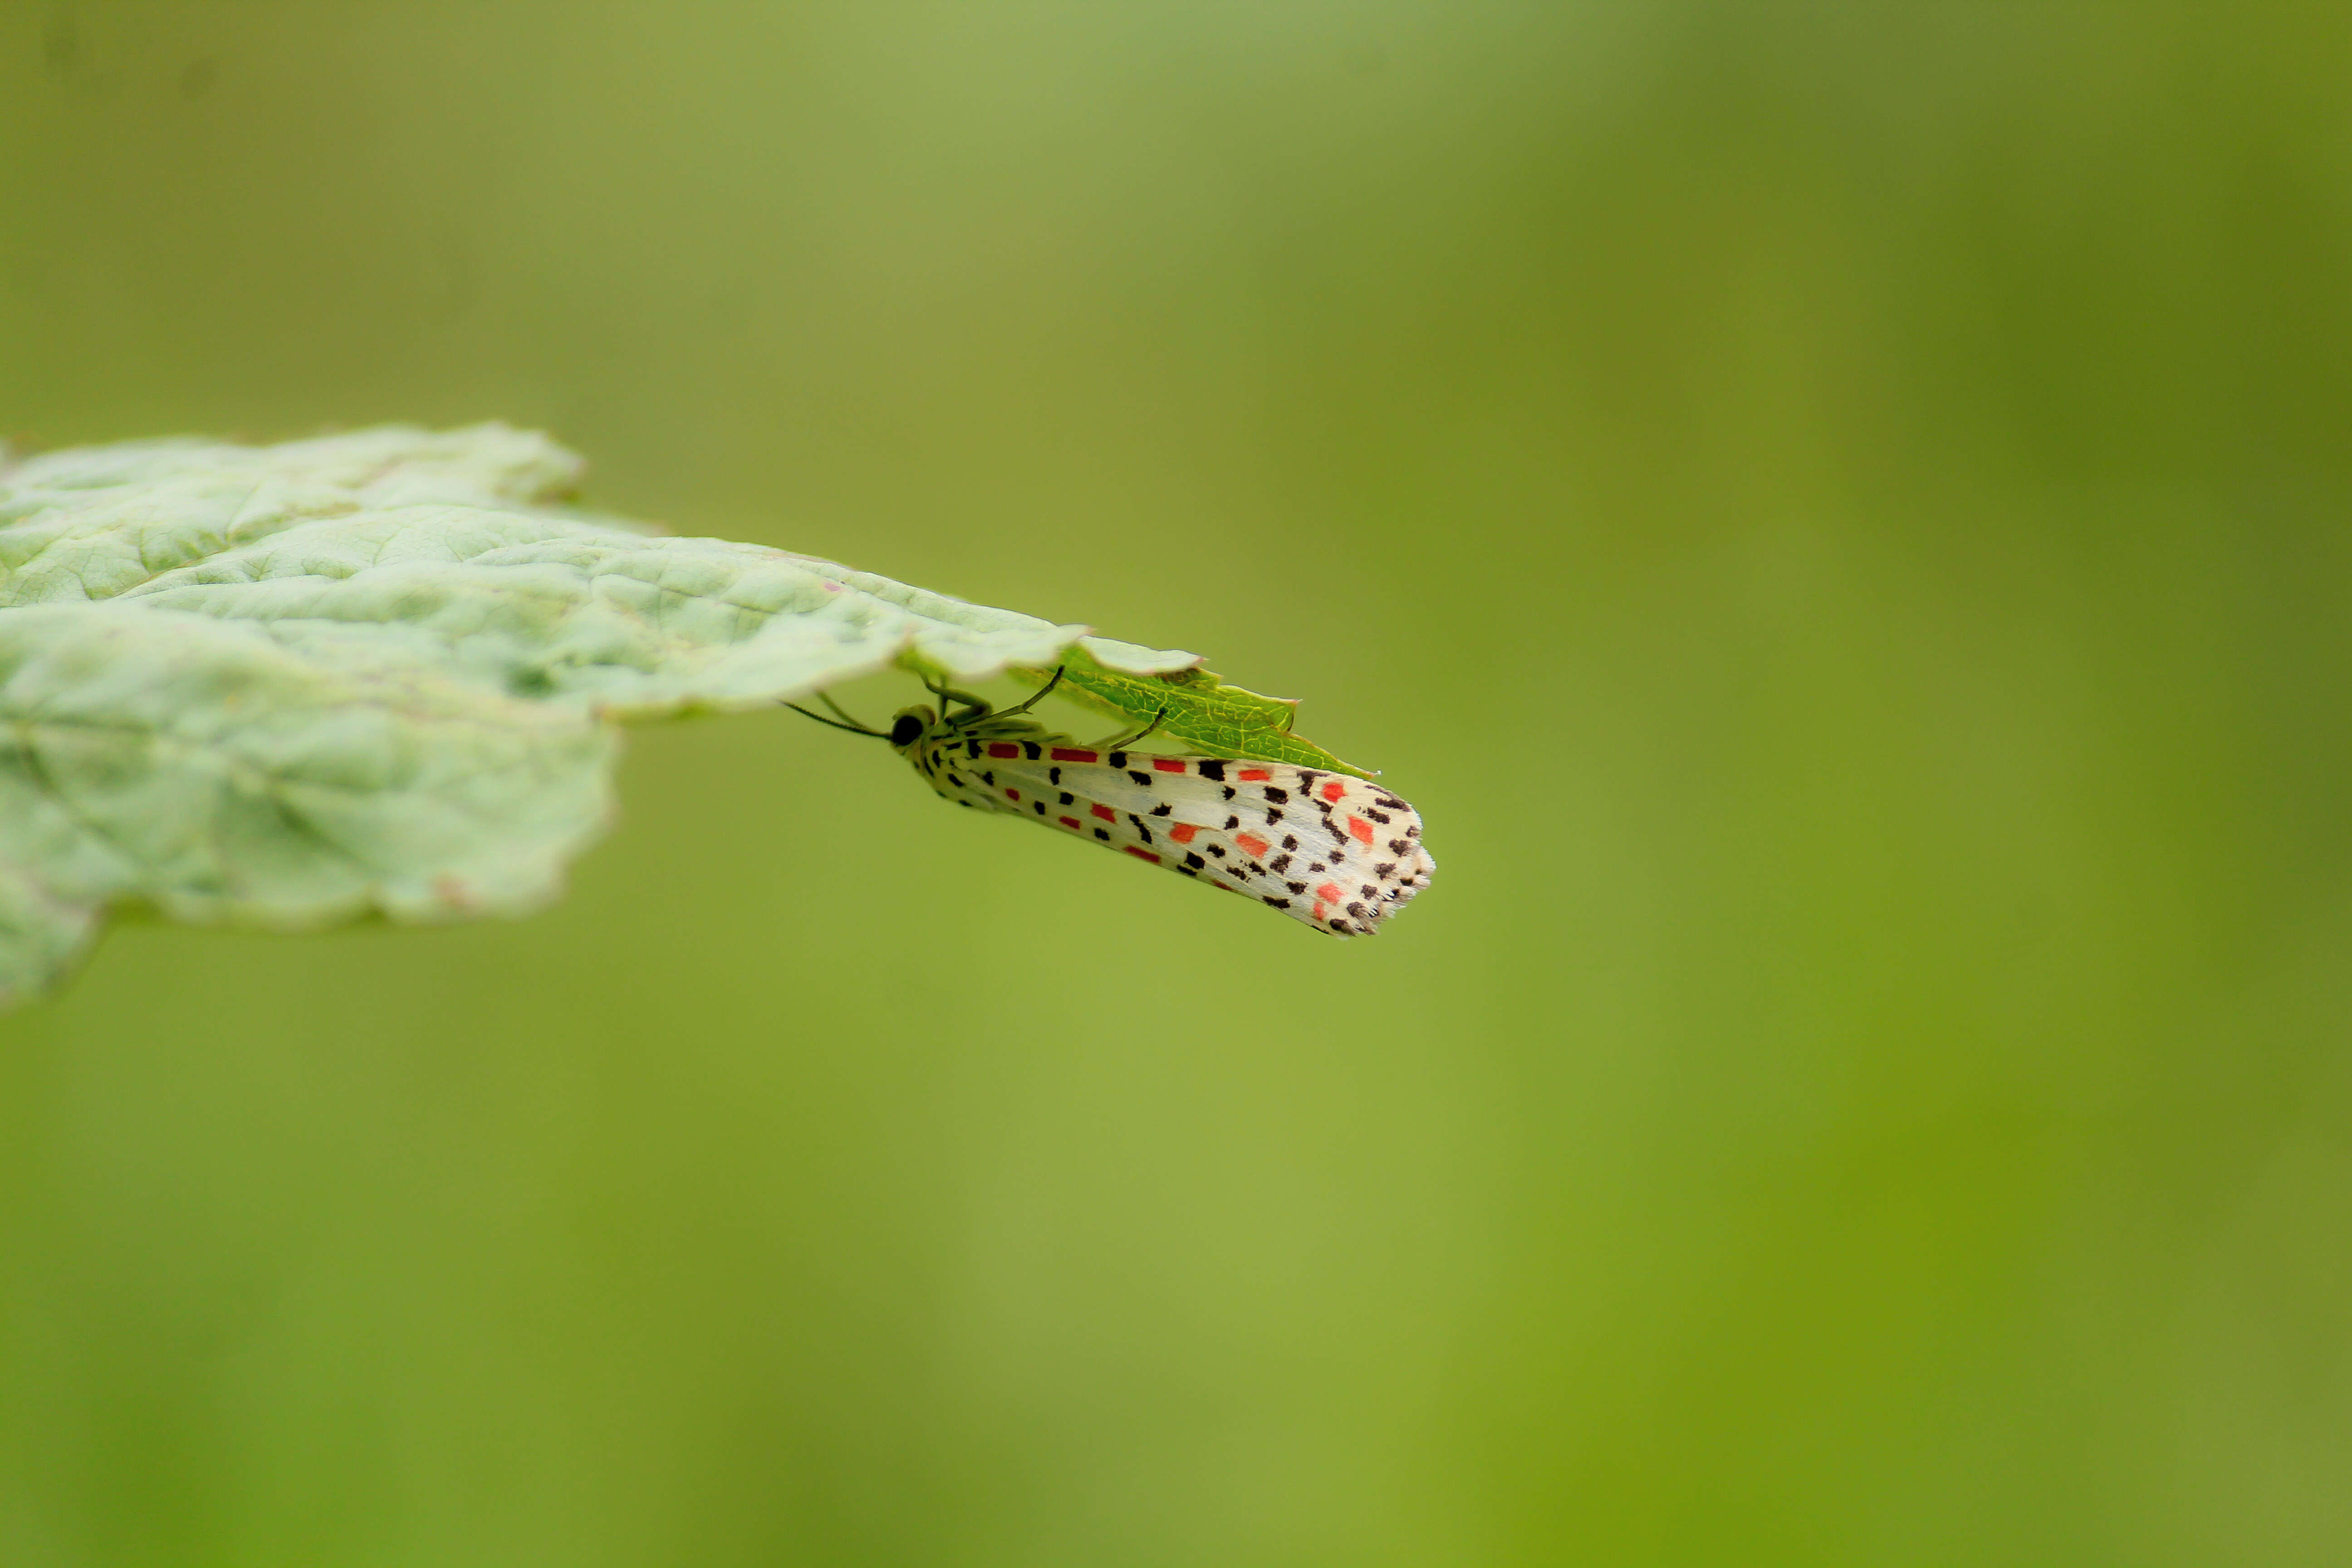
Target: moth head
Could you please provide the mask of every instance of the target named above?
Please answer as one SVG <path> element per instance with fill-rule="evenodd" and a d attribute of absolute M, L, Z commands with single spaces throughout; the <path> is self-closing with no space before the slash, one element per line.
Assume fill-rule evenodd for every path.
<path fill-rule="evenodd" d="M 895 717 L 887 738 L 893 748 L 903 752 L 931 730 L 938 720 L 934 710 L 928 706 L 917 705 L 901 710 Z"/>

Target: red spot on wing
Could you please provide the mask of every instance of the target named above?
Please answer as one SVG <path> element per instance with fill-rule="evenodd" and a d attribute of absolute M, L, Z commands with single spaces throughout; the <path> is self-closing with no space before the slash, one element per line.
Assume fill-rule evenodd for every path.
<path fill-rule="evenodd" d="M 1020 793 L 1017 789 L 1008 788 L 1003 792 L 1010 800 L 1018 801 L 1022 798 Z"/>
<path fill-rule="evenodd" d="M 1254 834 L 1244 832 L 1236 836 L 1234 843 L 1253 858 L 1264 856 L 1271 847 L 1269 841 Z"/>
<path fill-rule="evenodd" d="M 1265 769 L 1246 769 L 1239 772 L 1236 776 L 1239 781 L 1259 783 L 1267 782 L 1272 776 L 1269 771 Z"/>
<path fill-rule="evenodd" d="M 1105 821 L 1117 821 L 1117 813 L 1105 805 L 1097 804 L 1091 806 L 1091 812 L 1094 816 Z"/>
<path fill-rule="evenodd" d="M 1370 823 L 1361 816 L 1351 816 L 1347 819 L 1347 826 L 1349 833 L 1360 843 L 1368 847 L 1374 842 L 1374 834 Z"/>
<path fill-rule="evenodd" d="M 1343 798 L 1346 793 L 1345 786 L 1335 781 L 1327 784 L 1321 788 L 1325 800 L 1336 803 Z"/>
<path fill-rule="evenodd" d="M 1189 824 L 1180 824 L 1169 828 L 1169 837 L 1175 842 L 1181 844 L 1190 844 L 1200 830 L 1197 826 Z"/>
<path fill-rule="evenodd" d="M 1051 760 L 1057 762 L 1067 762 L 1086 763 L 1097 763 L 1098 753 L 1090 750 L 1055 747 L 1050 750 Z"/>
<path fill-rule="evenodd" d="M 1160 864 L 1160 856 L 1134 846 L 1125 847 L 1127 853 L 1156 865 Z"/>
<path fill-rule="evenodd" d="M 986 749 L 989 755 L 995 758 L 1017 758 L 1020 754 L 1020 748 L 1014 744 L 1003 742 L 990 743 Z"/>
<path fill-rule="evenodd" d="M 1188 766 L 1182 760 L 1165 758 L 1154 758 L 1151 763 L 1154 769 L 1160 772 L 1181 773 L 1186 772 Z"/>
<path fill-rule="evenodd" d="M 1328 882 L 1319 886 L 1313 890 L 1318 900 L 1336 904 L 1343 901 L 1343 894 L 1336 885 Z"/>
<path fill-rule="evenodd" d="M 1062 816 L 1057 819 L 1065 826 L 1073 829 L 1080 828 L 1082 825 L 1078 819 L 1068 816 Z"/>

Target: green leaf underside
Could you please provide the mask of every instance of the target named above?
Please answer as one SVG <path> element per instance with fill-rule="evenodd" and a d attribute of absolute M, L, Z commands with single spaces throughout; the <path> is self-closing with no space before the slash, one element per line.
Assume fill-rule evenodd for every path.
<path fill-rule="evenodd" d="M 0 1006 L 42 992 L 68 969 L 112 905 L 143 904 L 172 919 L 297 930 L 374 915 L 415 922 L 528 912 L 561 894 L 563 867 L 610 822 L 617 720 L 766 707 L 894 666 L 966 681 L 1064 667 L 1068 694 L 1106 712 L 1144 718 L 1166 702 L 1165 731 L 1213 753 L 1345 768 L 1288 731 L 1291 705 L 1225 686 L 1188 652 L 1143 648 L 767 547 L 668 535 L 567 507 L 582 462 L 541 435 L 489 425 L 442 433 L 394 426 L 258 448 L 184 438 L 56 452 L 0 467 Z"/>
<path fill-rule="evenodd" d="M 1154 733 L 1184 741 L 1206 755 L 1278 762 L 1368 778 L 1373 776 L 1290 731 L 1297 700 L 1273 698 L 1224 683 L 1221 677 L 1196 666 L 1156 677 L 1106 667 L 1093 653 L 1097 639 L 1086 638 L 1068 652 L 1062 665 L 1063 679 L 1055 693 L 1095 711 L 1140 723 L 1165 710 Z M 1051 670 L 1010 670 L 1013 679 L 1036 688 L 1050 679 Z"/>

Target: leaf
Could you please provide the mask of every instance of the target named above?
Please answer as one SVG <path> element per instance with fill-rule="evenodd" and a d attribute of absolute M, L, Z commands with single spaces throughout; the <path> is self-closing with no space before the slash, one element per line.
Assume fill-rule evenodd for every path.
<path fill-rule="evenodd" d="M 1297 700 L 1271 698 L 1225 683 L 1220 676 L 1194 666 L 1158 674 L 1142 674 L 1107 665 L 1097 650 L 1129 647 L 1087 637 L 1064 658 L 1062 683 L 1055 692 L 1100 713 L 1142 722 L 1162 714 L 1154 732 L 1187 741 L 1209 755 L 1272 761 L 1344 773 L 1360 778 L 1374 776 L 1290 732 Z M 1043 686 L 1051 672 L 1016 669 L 1012 677 L 1032 686 Z"/>
<path fill-rule="evenodd" d="M 1188 652 L 1143 648 L 767 547 L 673 536 L 567 506 L 582 463 L 542 436 L 488 425 L 443 433 L 393 426 L 259 448 L 184 438 L 55 452 L 0 467 L 0 1005 L 41 992 L 68 969 L 113 905 L 144 904 L 173 919 L 299 930 L 372 915 L 418 922 L 526 912 L 559 896 L 564 866 L 610 822 L 617 720 L 771 705 L 896 665 L 965 681 L 1065 666 L 1071 695 L 1109 712 L 1147 716 L 1164 701 L 1167 732 L 1223 753 L 1344 766 L 1288 732 L 1291 705 L 1225 686 Z"/>

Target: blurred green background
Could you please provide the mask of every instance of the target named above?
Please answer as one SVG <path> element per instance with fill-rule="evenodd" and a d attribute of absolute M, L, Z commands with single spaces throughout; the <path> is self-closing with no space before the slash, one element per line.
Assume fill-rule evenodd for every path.
<path fill-rule="evenodd" d="M 1091 4 L 21 3 L 0 11 L 0 431 L 50 446 L 188 431 L 275 438 L 390 419 L 540 426 L 592 457 L 596 504 L 1209 656 L 1424 811 L 1438 879 L 1377 942 L 1331 942 L 1259 910 L 938 802 L 887 752 L 780 713 L 640 730 L 624 775 L 625 818 L 556 911 L 521 924 L 290 939 L 145 927 L 117 931 L 62 1001 L 0 1022 L 0 1562 L 9 1566 L 725 1564 L 2339 1564 L 2352 1560 L 2352 12 L 2340 5 L 1124 0 Z M 881 679 L 845 694 L 879 714 L 912 694 Z"/>

